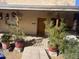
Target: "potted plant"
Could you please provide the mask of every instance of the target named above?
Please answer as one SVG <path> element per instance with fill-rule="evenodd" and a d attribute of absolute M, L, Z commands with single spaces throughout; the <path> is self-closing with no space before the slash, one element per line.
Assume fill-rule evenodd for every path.
<path fill-rule="evenodd" d="M 14 20 L 16 21 L 12 23 L 11 21 L 10 25 L 8 22 L 7 24 L 10 28 L 10 33 L 14 36 L 12 36 L 14 40 L 15 47 L 14 50 L 18 50 L 16 49 L 20 50 L 24 48 L 25 44 L 23 37 L 25 36 L 24 32 L 22 31 L 21 30 L 19 26 L 19 18 L 17 14 L 18 13 L 12 12 L 11 16 L 12 14 L 12 20 Z"/>
<path fill-rule="evenodd" d="M 3 50 L 4 49 L 8 49 L 9 47 L 9 46 L 11 35 L 9 34 L 4 33 L 2 37 L 1 36 L 2 41 L 1 39 L 2 45 Z"/>
<path fill-rule="evenodd" d="M 48 36 L 49 38 L 48 48 L 49 47 L 48 49 L 53 52 L 53 51 L 56 52 L 59 50 L 61 50 L 63 45 L 64 40 L 64 36 L 65 37 L 67 33 L 66 32 L 65 24 L 64 23 L 62 18 L 59 26 L 58 23 L 55 27 L 53 21 L 47 21 L 45 22 L 46 26 L 46 29 L 49 34 Z M 57 25 L 58 25 L 58 26 L 57 27 Z"/>
<path fill-rule="evenodd" d="M 15 40 L 14 45 L 15 43 L 15 50 L 20 51 L 18 52 L 22 52 L 25 46 L 25 42 L 23 38 L 24 37 L 24 33 L 21 31 L 19 31 L 15 33 L 15 38 L 16 36 Z"/>
<path fill-rule="evenodd" d="M 21 31 L 20 27 L 19 27 L 19 18 L 18 15 L 15 13 L 13 11 L 12 16 L 16 21 L 15 25 L 10 25 L 11 26 L 14 27 L 12 28 L 15 31 L 12 34 L 15 35 L 16 38 L 15 38 L 15 50 L 19 50 L 22 51 L 25 45 L 25 42 L 23 38 L 24 38 L 25 34 L 23 31 Z M 14 28 L 14 29 L 13 28 Z"/>
<path fill-rule="evenodd" d="M 24 38 L 25 34 L 20 30 L 17 30 L 19 31 L 14 33 L 14 34 L 16 38 L 15 39 L 15 49 L 19 49 L 22 50 L 24 48 L 25 44 L 25 42 L 23 38 Z"/>

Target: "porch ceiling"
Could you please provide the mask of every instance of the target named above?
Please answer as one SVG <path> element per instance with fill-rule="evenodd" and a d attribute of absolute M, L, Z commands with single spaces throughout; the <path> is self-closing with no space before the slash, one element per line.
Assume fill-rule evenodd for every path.
<path fill-rule="evenodd" d="M 79 6 L 64 6 L 52 5 L 22 5 L 10 4 L 3 4 L 1 5 L 0 3 L 0 9 L 7 9 L 12 10 L 10 9 L 15 10 L 36 10 L 49 11 L 79 11 Z"/>

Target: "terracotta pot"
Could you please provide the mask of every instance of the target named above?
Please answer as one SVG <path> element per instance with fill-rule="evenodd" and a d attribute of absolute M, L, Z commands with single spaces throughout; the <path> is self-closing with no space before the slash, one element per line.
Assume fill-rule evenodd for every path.
<path fill-rule="evenodd" d="M 57 48 L 53 48 L 49 47 L 48 50 L 52 52 L 56 52 L 57 50 Z"/>
<path fill-rule="evenodd" d="M 15 40 L 15 47 L 18 48 L 24 48 L 25 44 L 24 45 L 25 42 L 21 40 L 17 40 L 16 42 Z"/>
<path fill-rule="evenodd" d="M 8 49 L 9 47 L 9 42 L 2 42 L 2 48 L 4 49 Z"/>
<path fill-rule="evenodd" d="M 57 44 L 54 44 L 49 41 L 48 42 L 48 50 L 52 52 L 57 52 L 58 46 Z"/>
<path fill-rule="evenodd" d="M 22 48 L 24 46 L 23 43 L 21 43 L 15 42 L 15 47 L 18 48 Z"/>

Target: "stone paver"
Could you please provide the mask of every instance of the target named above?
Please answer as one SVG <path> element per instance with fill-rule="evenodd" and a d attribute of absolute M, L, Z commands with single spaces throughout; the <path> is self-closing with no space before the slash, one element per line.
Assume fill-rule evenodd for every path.
<path fill-rule="evenodd" d="M 44 49 L 47 49 L 48 47 L 48 38 L 43 38 L 42 44 Z"/>
<path fill-rule="evenodd" d="M 59 56 L 51 56 L 51 59 L 64 59 L 63 55 L 60 54 Z"/>
<path fill-rule="evenodd" d="M 37 47 L 26 47 L 24 50 L 22 57 L 22 59 L 27 59 L 25 58 L 30 59 L 49 59 L 49 58 L 47 54 L 43 48 Z"/>
<path fill-rule="evenodd" d="M 40 59 L 49 59 L 47 54 L 45 50 L 46 49 L 40 49 Z"/>
<path fill-rule="evenodd" d="M 8 52 L 4 52 L 4 53 L 6 57 L 6 59 L 21 59 L 22 53 L 18 53 L 17 51 L 10 52 L 6 51 Z"/>

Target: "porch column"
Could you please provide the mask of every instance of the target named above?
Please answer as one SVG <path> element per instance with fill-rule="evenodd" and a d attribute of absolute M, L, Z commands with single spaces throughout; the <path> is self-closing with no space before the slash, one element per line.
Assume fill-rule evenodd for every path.
<path fill-rule="evenodd" d="M 58 28 L 60 21 L 59 23 L 60 17 L 59 12 L 56 17 L 56 27 Z"/>

